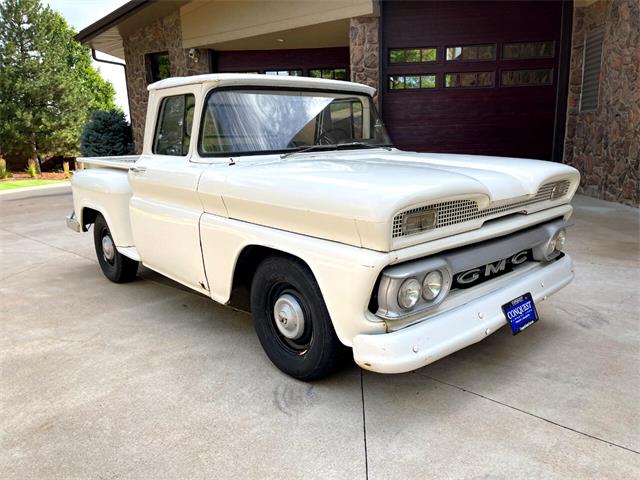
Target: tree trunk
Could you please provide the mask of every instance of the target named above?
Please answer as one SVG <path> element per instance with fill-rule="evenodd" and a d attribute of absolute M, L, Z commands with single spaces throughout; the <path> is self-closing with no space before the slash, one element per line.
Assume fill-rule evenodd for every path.
<path fill-rule="evenodd" d="M 40 156 L 39 156 L 37 148 L 37 143 L 35 139 L 35 137 L 33 137 L 33 142 L 32 140 L 33 148 L 33 158 L 35 162 L 37 171 L 37 175 L 40 176 L 42 175 L 41 164 Z"/>

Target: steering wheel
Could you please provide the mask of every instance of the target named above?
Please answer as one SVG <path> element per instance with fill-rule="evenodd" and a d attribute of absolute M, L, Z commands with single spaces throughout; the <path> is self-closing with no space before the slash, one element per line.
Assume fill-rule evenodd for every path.
<path fill-rule="evenodd" d="M 339 139 L 332 138 L 334 133 L 339 133 L 345 139 L 350 139 L 350 134 L 343 129 L 339 128 L 332 128 L 327 130 L 320 133 L 318 140 L 319 144 L 328 145 L 337 144 Z"/>

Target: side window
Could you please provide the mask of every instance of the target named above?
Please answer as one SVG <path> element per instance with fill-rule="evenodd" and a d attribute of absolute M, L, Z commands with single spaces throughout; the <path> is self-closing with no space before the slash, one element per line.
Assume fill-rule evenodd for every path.
<path fill-rule="evenodd" d="M 162 100 L 157 121 L 153 149 L 153 154 L 163 155 L 184 156 L 188 153 L 191 135 L 195 103 L 195 98 L 193 94 L 186 94 L 167 97 Z"/>

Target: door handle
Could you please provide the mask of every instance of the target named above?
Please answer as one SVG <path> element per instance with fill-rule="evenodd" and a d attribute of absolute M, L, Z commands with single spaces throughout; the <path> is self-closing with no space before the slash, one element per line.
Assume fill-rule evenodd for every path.
<path fill-rule="evenodd" d="M 135 174 L 144 174 L 146 171 L 146 167 L 138 166 L 134 166 L 130 168 L 130 171 Z"/>

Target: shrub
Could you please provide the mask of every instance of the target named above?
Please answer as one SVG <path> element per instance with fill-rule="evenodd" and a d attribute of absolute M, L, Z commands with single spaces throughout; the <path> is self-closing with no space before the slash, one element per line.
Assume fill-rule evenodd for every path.
<path fill-rule="evenodd" d="M 38 168 L 35 160 L 31 159 L 29 160 L 28 161 L 27 167 L 25 170 L 29 175 L 32 178 L 37 178 Z"/>
<path fill-rule="evenodd" d="M 64 178 L 67 179 L 71 177 L 70 169 L 68 161 L 64 161 L 63 164 L 63 168 Z"/>
<path fill-rule="evenodd" d="M 5 159 L 1 158 L 0 159 L 0 177 L 1 179 L 5 179 L 9 177 L 10 176 L 10 172 L 7 168 L 7 163 Z"/>
<path fill-rule="evenodd" d="M 85 126 L 81 136 L 81 141 L 80 148 L 81 156 L 108 156 L 129 155 L 133 153 L 132 138 L 131 128 L 122 111 L 114 110 L 104 111 L 97 110 L 92 113 L 89 121 Z"/>

